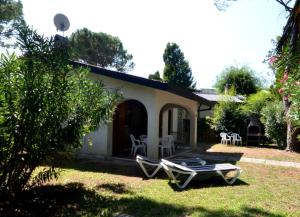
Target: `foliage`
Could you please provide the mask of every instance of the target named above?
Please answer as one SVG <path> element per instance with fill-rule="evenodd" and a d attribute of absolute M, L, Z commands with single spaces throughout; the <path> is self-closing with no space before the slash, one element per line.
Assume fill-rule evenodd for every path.
<path fill-rule="evenodd" d="M 262 108 L 266 106 L 266 105 L 272 98 L 273 97 L 270 92 L 265 90 L 262 90 L 250 95 L 247 99 L 245 103 L 241 108 L 244 113 L 248 116 L 254 116 L 258 118 L 260 117 L 261 112 Z"/>
<path fill-rule="evenodd" d="M 286 25 L 283 29 L 283 33 L 279 39 L 276 48 L 275 55 L 269 59 L 275 61 L 270 61 L 276 71 L 276 75 L 282 76 L 282 78 L 277 82 L 283 86 L 279 90 L 283 97 L 285 113 L 286 117 L 287 125 L 287 145 L 286 150 L 291 151 L 297 151 L 299 148 L 299 143 L 297 140 L 297 135 L 299 135 L 300 128 L 299 127 L 299 119 L 300 115 L 299 106 L 300 96 L 297 90 L 300 84 L 299 75 L 300 44 L 299 41 L 299 29 L 300 17 L 298 12 L 300 4 L 299 0 L 294 1 L 294 8 L 285 7 L 289 14 Z"/>
<path fill-rule="evenodd" d="M 240 106 L 238 103 L 232 101 L 230 97 L 231 96 L 224 96 L 224 97 L 223 101 L 219 102 L 214 108 L 212 117 L 208 117 L 208 121 L 212 129 L 218 132 L 224 131 L 225 132 L 229 132 L 229 131 L 238 133 L 243 136 L 243 126 L 245 125 L 244 121 L 245 117 L 241 111 Z"/>
<path fill-rule="evenodd" d="M 23 15 L 22 10 L 22 4 L 20 1 L 10 0 L 0 0 L 0 47 L 4 46 L 8 46 L 8 45 L 4 40 L 8 38 L 12 35 L 13 31 L 13 27 L 16 22 L 21 20 Z"/>
<path fill-rule="evenodd" d="M 127 51 L 123 47 L 121 40 L 117 37 L 101 32 L 97 33 L 91 31 L 86 28 L 83 28 L 71 34 L 70 39 L 70 43 L 73 50 L 73 57 L 87 62 L 92 64 L 106 68 L 113 68 L 119 71 L 128 71 L 134 69 L 134 64 L 132 61 L 132 55 L 128 54 Z"/>
<path fill-rule="evenodd" d="M 286 46 L 282 51 L 281 54 L 276 56 L 276 61 L 272 61 L 272 66 L 275 71 L 276 75 L 276 88 L 283 98 L 290 103 L 291 107 L 289 114 L 289 118 L 291 118 L 294 126 L 300 126 L 300 91 L 299 93 L 300 85 L 300 67 L 299 62 L 300 56 L 300 52 L 297 52 L 290 55 L 289 50 Z M 297 45 L 297 49 L 300 50 L 300 40 L 298 40 Z M 274 58 L 275 56 L 270 57 Z"/>
<path fill-rule="evenodd" d="M 291 94 L 289 95 L 292 102 L 292 108 L 290 114 L 289 114 L 291 119 L 293 120 L 293 124 L 298 127 L 300 127 L 300 82 L 300 78 L 299 78 L 295 78 L 298 76 L 293 76 L 289 80 L 287 91 Z"/>
<path fill-rule="evenodd" d="M 177 85 L 182 87 L 191 88 L 195 88 L 196 84 L 192 75 L 192 72 L 188 62 L 185 58 L 183 53 L 180 49 L 178 45 L 175 43 L 168 43 L 166 47 L 163 55 L 163 59 L 165 63 L 165 65 L 163 73 L 163 78 L 171 84 Z"/>
<path fill-rule="evenodd" d="M 277 145 L 281 147 L 285 147 L 286 145 L 286 122 L 284 112 L 284 108 L 282 102 L 278 101 L 273 101 L 275 102 L 268 102 L 265 107 L 261 110 L 261 116 L 262 114 L 261 120 L 265 127 L 265 135 L 270 139 L 274 141 Z"/>
<path fill-rule="evenodd" d="M 69 63 L 69 47 L 55 43 L 53 38 L 44 38 L 28 28 L 23 26 L 18 28 L 18 43 L 23 55 L 20 59 L 14 55 L 1 55 L 0 64 L 0 177 L 0 189 L 12 193 L 18 192 L 31 184 L 41 183 L 58 175 L 54 169 L 57 163 L 57 159 L 60 154 L 80 147 L 83 134 L 95 129 L 112 115 L 116 101 L 119 96 L 116 92 L 109 92 L 105 90 L 101 82 L 93 81 L 87 77 L 89 72 L 85 69 L 72 67 Z M 49 165 L 48 169 L 41 172 L 33 179 L 34 183 L 29 183 L 33 170 L 42 163 Z"/>
<path fill-rule="evenodd" d="M 279 59 L 277 63 L 280 64 L 287 64 L 289 63 L 289 70 L 288 74 L 286 70 L 282 73 L 283 70 L 278 65 L 277 72 L 279 76 L 283 73 L 282 78 L 277 83 L 278 89 L 279 87 L 278 92 L 282 95 L 285 100 L 289 100 L 291 107 L 291 108 L 288 114 L 292 121 L 294 126 L 300 127 L 300 73 L 300 64 L 299 66 L 300 53 L 296 54 L 295 54 L 289 58 L 289 62 L 287 63 L 284 59 Z"/>
<path fill-rule="evenodd" d="M 283 44 L 279 52 L 275 50 L 269 52 L 269 63 L 271 67 L 275 73 L 276 80 L 274 88 L 280 95 L 283 100 L 284 104 L 285 113 L 286 119 L 288 125 L 287 130 L 287 150 L 293 151 L 297 151 L 299 148 L 297 140 L 295 139 L 299 133 L 300 121 L 300 94 L 299 90 L 300 84 L 300 69 L 299 65 L 300 53 L 300 41 L 298 38 L 293 46 L 291 45 Z M 281 41 L 281 38 L 278 40 Z"/>
<path fill-rule="evenodd" d="M 148 78 L 150 79 L 162 81 L 162 77 L 161 79 L 159 71 L 157 71 L 153 74 L 149 74 Z"/>
<path fill-rule="evenodd" d="M 260 81 L 259 79 L 255 77 L 254 72 L 253 70 L 246 66 L 240 67 L 242 68 L 232 66 L 227 68 L 217 77 L 217 82 L 216 80 L 215 86 L 219 92 L 223 93 L 227 87 L 228 88 L 234 87 L 236 91 L 237 94 L 246 95 L 252 94 L 257 92 L 260 88 L 261 86 Z"/>

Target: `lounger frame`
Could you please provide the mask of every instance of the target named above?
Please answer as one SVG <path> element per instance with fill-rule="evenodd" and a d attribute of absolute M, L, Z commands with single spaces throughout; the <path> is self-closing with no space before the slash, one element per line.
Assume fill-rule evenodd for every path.
<path fill-rule="evenodd" d="M 136 161 L 139 165 L 142 170 L 147 177 L 150 178 L 154 177 L 161 168 L 163 168 L 163 166 L 160 161 L 154 161 L 149 159 L 149 158 L 139 155 L 136 156 Z M 170 161 L 178 164 L 191 165 L 205 165 L 206 163 L 207 162 L 199 158 L 176 157 L 168 160 L 170 160 Z M 146 165 L 152 167 L 154 171 L 150 172 L 147 170 Z"/>
<path fill-rule="evenodd" d="M 176 164 L 165 159 L 161 159 L 161 164 L 166 173 L 170 179 L 174 181 L 174 182 L 180 189 L 184 189 L 197 174 L 200 174 L 204 172 L 214 172 L 218 175 L 222 177 L 226 183 L 231 185 L 232 184 L 236 181 L 239 176 L 241 172 L 240 168 L 234 165 L 230 164 L 215 164 L 200 166 L 185 166 L 177 164 Z M 227 178 L 224 174 L 225 172 L 229 172 L 230 171 L 234 171 L 237 173 L 231 178 Z M 188 175 L 188 177 L 184 180 L 180 180 L 177 178 L 181 175 Z"/>

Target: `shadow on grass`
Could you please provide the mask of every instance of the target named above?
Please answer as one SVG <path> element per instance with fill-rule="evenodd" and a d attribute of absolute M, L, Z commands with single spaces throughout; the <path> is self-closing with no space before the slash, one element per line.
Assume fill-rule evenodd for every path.
<path fill-rule="evenodd" d="M 79 183 L 71 183 L 66 185 L 48 185 L 34 188 L 23 192 L 17 196 L 14 200 L 2 201 L 1 202 L 0 216 L 71 216 L 92 215 L 96 216 L 101 215 L 105 216 L 105 214 L 110 212 L 110 209 L 112 200 L 97 194 L 96 191 L 84 188 L 83 184 Z"/>
<path fill-rule="evenodd" d="M 72 160 L 74 161 L 65 162 L 62 166 L 61 164 L 60 168 L 67 169 L 73 169 L 86 172 L 95 172 L 111 174 L 127 176 L 132 177 L 138 177 L 146 180 L 150 179 L 145 176 L 145 175 L 138 164 L 134 161 L 130 162 L 121 160 L 110 160 L 112 159 L 106 160 L 102 159 L 96 160 L 91 160 L 93 161 L 82 159 Z M 157 179 L 167 179 L 167 176 L 165 172 L 164 172 L 162 168 L 155 176 L 154 178 Z M 156 169 L 154 167 L 150 168 L 146 167 L 150 173 Z"/>
<path fill-rule="evenodd" d="M 178 188 L 176 184 L 170 181 L 168 183 L 171 188 L 175 191 L 179 192 L 188 190 L 189 189 L 194 189 L 209 188 L 228 187 L 242 186 L 246 186 L 250 185 L 242 180 L 238 179 L 232 185 L 228 185 L 221 177 L 217 176 L 214 174 L 210 174 L 203 177 L 196 177 L 190 182 L 186 188 L 182 190 Z"/>
<path fill-rule="evenodd" d="M 117 194 L 132 194 L 132 192 L 127 188 L 125 184 L 117 183 L 118 184 L 112 183 L 107 183 L 99 185 L 95 186 L 96 190 L 107 190 Z"/>
<path fill-rule="evenodd" d="M 160 216 L 176 217 L 179 216 L 200 215 L 206 217 L 213 217 L 230 216 L 234 217 L 243 216 L 247 216 L 251 217 L 258 216 L 281 217 L 283 215 L 256 208 L 248 207 L 243 207 L 239 210 L 235 211 L 228 209 L 211 210 L 200 206 L 185 206 L 184 204 L 178 205 L 168 204 L 168 202 L 161 203 L 144 197 L 132 195 L 131 197 L 120 198 L 102 195 L 94 190 L 85 188 L 81 183 L 71 183 L 66 185 L 48 185 L 34 188 L 24 192 L 13 200 L 8 200 L 4 198 L 0 198 L 0 216 L 121 216 L 121 214 L 126 214 L 132 216 L 143 216 L 147 217 Z M 199 200 L 204 199 L 199 196 Z"/>
<path fill-rule="evenodd" d="M 73 161 L 69 161 L 60 166 L 62 168 L 69 169 L 73 169 L 81 171 L 90 172 L 98 172 L 112 174 L 122 175 L 134 177 L 143 177 L 143 174 L 138 165 L 135 161 L 130 162 L 121 160 L 115 160 L 107 159 L 109 160 L 101 159 L 96 159 L 92 160 L 84 159 L 74 159 Z"/>

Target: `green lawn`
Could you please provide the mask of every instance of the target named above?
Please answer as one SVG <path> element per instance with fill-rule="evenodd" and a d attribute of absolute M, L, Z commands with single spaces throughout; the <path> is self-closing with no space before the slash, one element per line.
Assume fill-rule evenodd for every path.
<path fill-rule="evenodd" d="M 269 166 L 245 163 L 237 164 L 244 170 L 239 180 L 232 186 L 226 185 L 222 179 L 216 178 L 192 182 L 186 190 L 178 191 L 174 185 L 170 184 L 162 172 L 157 179 L 143 179 L 142 174 L 137 165 L 131 165 L 127 163 L 121 167 L 117 163 L 103 162 L 80 162 L 70 164 L 63 168 L 59 179 L 46 185 L 24 193 L 14 201 L 1 200 L 0 207 L 0 216 L 117 216 L 117 214 L 127 214 L 133 216 L 203 216 L 207 217 L 242 216 L 300 216 L 300 170 L 292 168 L 273 167 Z"/>

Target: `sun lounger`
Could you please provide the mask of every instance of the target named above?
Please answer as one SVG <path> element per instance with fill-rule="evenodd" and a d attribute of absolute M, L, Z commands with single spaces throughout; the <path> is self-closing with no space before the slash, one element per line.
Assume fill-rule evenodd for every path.
<path fill-rule="evenodd" d="M 181 157 L 177 157 L 175 158 L 167 159 L 170 161 L 174 163 L 184 165 L 184 166 L 191 165 L 205 165 L 206 163 L 207 162 L 198 157 L 193 158 L 189 157 L 190 158 L 186 157 L 187 158 Z"/>
<path fill-rule="evenodd" d="M 154 161 L 149 159 L 149 158 L 139 155 L 136 156 L 136 161 L 139 165 L 144 173 L 148 178 L 151 178 L 155 176 L 158 171 L 162 168 L 161 162 L 159 161 Z M 206 163 L 205 161 L 200 158 L 191 158 L 177 157 L 179 158 L 174 158 L 170 159 L 170 162 L 173 162 L 178 164 L 187 165 L 205 165 Z M 149 170 L 152 170 L 152 172 L 149 172 Z"/>
<path fill-rule="evenodd" d="M 161 164 L 167 174 L 171 180 L 173 180 L 177 186 L 181 189 L 184 189 L 194 177 L 198 174 L 200 175 L 201 173 L 210 172 L 214 172 L 223 178 L 227 184 L 233 184 L 236 180 L 240 174 L 241 170 L 240 168 L 231 164 L 225 163 L 227 164 L 215 164 L 200 166 L 188 166 L 180 165 L 165 159 L 161 159 Z M 231 178 L 226 178 L 225 174 L 230 171 L 235 171 L 235 176 Z M 183 184 L 180 184 L 180 182 L 179 178 L 181 175 L 185 175 L 189 176 L 185 179 L 185 182 L 183 179 Z"/>
<path fill-rule="evenodd" d="M 156 174 L 162 167 L 162 166 L 159 161 L 155 161 L 151 160 L 146 157 L 139 155 L 137 155 L 136 158 L 136 162 L 137 162 L 144 173 L 148 178 L 151 178 L 156 175 Z M 151 173 L 146 169 L 146 166 L 150 167 L 154 170 Z"/>

